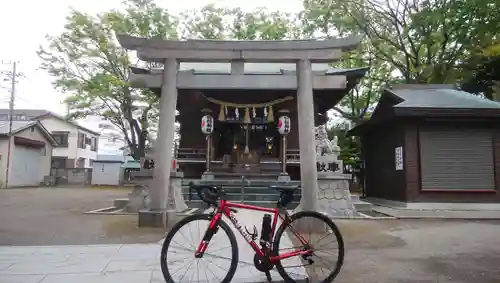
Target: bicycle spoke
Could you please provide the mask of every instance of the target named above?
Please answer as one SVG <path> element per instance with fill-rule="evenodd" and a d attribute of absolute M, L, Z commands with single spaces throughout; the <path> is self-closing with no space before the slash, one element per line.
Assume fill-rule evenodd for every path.
<path fill-rule="evenodd" d="M 180 226 L 168 239 L 166 251 L 166 255 L 161 256 L 165 259 L 162 262 L 162 270 L 167 282 L 183 283 L 192 282 L 223 282 L 227 275 L 233 272 L 237 262 L 233 262 L 233 245 L 235 246 L 235 239 L 228 244 L 226 230 L 222 229 L 219 233 L 214 234 L 206 250 L 201 258 L 196 258 L 195 253 L 196 249 L 206 232 L 206 230 L 209 226 L 210 220 L 207 215 L 199 217 L 199 219 L 189 221 Z"/>
<path fill-rule="evenodd" d="M 279 255 L 295 251 L 304 251 L 310 249 L 313 253 L 284 259 L 280 261 L 281 270 L 280 274 L 289 280 L 296 280 L 305 279 L 304 276 L 307 276 L 311 282 L 331 282 L 338 272 L 339 268 L 340 246 L 338 246 L 338 235 L 332 227 L 332 222 L 329 222 L 314 212 L 305 212 L 297 218 L 292 216 L 292 222 L 285 228 L 286 232 L 279 236 L 287 236 L 291 242 L 284 238 L 280 238 L 279 247 Z"/>
<path fill-rule="evenodd" d="M 188 267 L 183 275 L 180 280 L 182 283 L 182 280 L 190 269 L 191 266 L 194 261 L 192 261 L 190 265 Z"/>

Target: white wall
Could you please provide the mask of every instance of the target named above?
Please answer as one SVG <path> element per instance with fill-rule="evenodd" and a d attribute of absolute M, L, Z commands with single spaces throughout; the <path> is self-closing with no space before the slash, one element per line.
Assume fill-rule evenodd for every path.
<path fill-rule="evenodd" d="M 51 163 L 52 156 L 53 152 L 53 147 L 51 143 L 47 140 L 39 129 L 35 126 L 35 131 L 31 132 L 30 128 L 26 129 L 15 135 L 15 136 L 45 142 L 45 155 L 40 158 L 41 163 L 39 164 L 40 168 L 39 175 L 38 177 L 40 182 L 42 182 L 44 177 L 50 175 Z M 13 150 L 15 146 L 14 143 L 14 139 L 11 139 L 11 147 Z M 12 172 L 12 163 L 9 170 Z"/>
<path fill-rule="evenodd" d="M 47 141 L 41 132 L 37 127 L 33 133 L 29 128 L 15 135 L 15 136 L 27 138 L 33 140 L 41 141 L 45 142 L 46 150 L 46 155 L 42 157 L 41 163 L 40 178 L 40 182 L 42 182 L 44 176 L 50 175 L 51 161 L 52 156 L 53 152 L 53 147 L 49 141 Z M 1 157 L 0 164 L 0 178 L 1 186 L 5 185 L 6 170 L 7 166 L 8 144 L 8 138 L 2 138 L 0 141 L 0 153 Z M 14 139 L 11 139 L 11 153 L 13 152 L 14 146 Z M 11 157 L 11 163 L 12 161 L 12 155 Z"/>
<path fill-rule="evenodd" d="M 0 187 L 4 187 L 5 183 L 7 161 L 8 143 L 8 138 L 3 136 L 0 140 Z"/>
<path fill-rule="evenodd" d="M 122 163 L 112 163 L 98 162 L 98 161 L 94 163 L 92 174 L 92 185 L 111 185 L 115 186 L 120 185 L 121 179 L 121 173 L 122 169 L 121 167 Z"/>
<path fill-rule="evenodd" d="M 53 152 L 53 156 L 58 157 L 67 157 L 73 159 L 77 159 L 77 150 L 78 128 L 59 119 L 52 117 L 47 117 L 40 121 L 43 126 L 50 132 L 59 131 L 69 131 L 68 143 L 68 147 L 58 147 L 54 148 Z"/>
<path fill-rule="evenodd" d="M 96 160 L 97 158 L 97 151 L 92 151 L 90 145 L 84 145 L 85 149 L 80 148 L 79 149 L 77 144 L 78 140 L 78 134 L 76 137 L 75 145 L 77 149 L 77 155 L 76 159 L 81 158 L 85 158 L 85 168 L 89 168 L 93 167 L 89 164 L 89 159 Z M 90 138 L 95 137 L 96 139 L 96 144 L 98 150 L 99 136 L 89 132 L 82 129 L 78 129 L 76 134 L 81 133 Z"/>
<path fill-rule="evenodd" d="M 68 142 L 68 147 L 64 148 L 62 147 L 58 147 L 54 148 L 53 155 L 57 157 L 65 157 L 75 160 L 75 165 L 78 158 L 85 158 L 85 167 L 90 169 L 89 159 L 95 160 L 97 157 L 97 151 L 91 151 L 90 145 L 86 145 L 85 149 L 78 148 L 78 133 L 83 133 L 89 137 L 96 137 L 98 141 L 98 136 L 94 134 L 79 128 L 74 125 L 70 123 L 66 122 L 54 117 L 48 116 L 40 121 L 43 126 L 50 132 L 59 131 L 69 131 Z"/>

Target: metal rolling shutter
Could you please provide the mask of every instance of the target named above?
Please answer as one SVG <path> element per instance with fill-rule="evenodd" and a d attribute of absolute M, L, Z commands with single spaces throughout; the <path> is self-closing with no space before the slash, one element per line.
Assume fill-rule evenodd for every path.
<path fill-rule="evenodd" d="M 38 186 L 43 181 L 43 177 L 41 171 L 41 154 L 40 149 L 36 149 L 22 146 L 14 145 L 12 150 L 11 157 L 11 165 L 9 173 L 9 186 Z"/>
<path fill-rule="evenodd" d="M 421 128 L 419 133 L 420 141 L 421 175 L 422 189 L 462 189 L 466 190 L 481 189 L 495 189 L 494 176 L 492 135 L 488 130 L 465 128 L 458 129 L 438 127 L 440 128 Z"/>

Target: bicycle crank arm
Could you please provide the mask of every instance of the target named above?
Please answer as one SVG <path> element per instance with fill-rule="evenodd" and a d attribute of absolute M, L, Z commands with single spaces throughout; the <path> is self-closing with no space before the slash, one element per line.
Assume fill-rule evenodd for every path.
<path fill-rule="evenodd" d="M 269 282 L 273 282 L 272 279 L 271 275 L 269 271 L 267 271 L 265 272 L 266 278 L 268 281 Z"/>

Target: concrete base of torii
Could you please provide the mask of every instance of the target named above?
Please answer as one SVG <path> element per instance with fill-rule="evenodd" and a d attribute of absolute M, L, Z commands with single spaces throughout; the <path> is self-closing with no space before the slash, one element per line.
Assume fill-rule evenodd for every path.
<path fill-rule="evenodd" d="M 157 210 L 159 209 L 143 209 L 138 212 L 138 227 L 147 227 L 166 228 L 169 222 L 176 222 L 177 214 L 188 210 L 188 206 L 186 204 L 182 194 L 182 188 L 181 184 L 183 176 L 183 172 L 170 172 L 170 179 L 168 191 L 168 202 L 167 209 Z"/>

